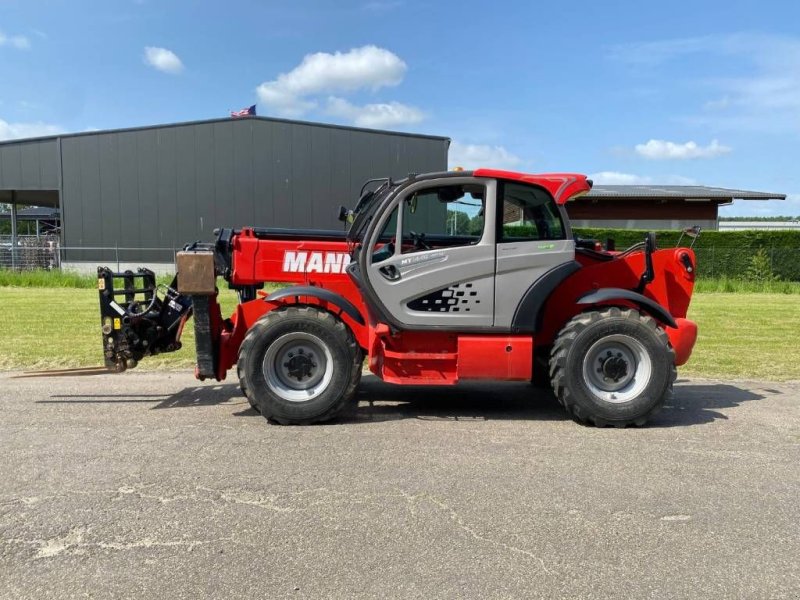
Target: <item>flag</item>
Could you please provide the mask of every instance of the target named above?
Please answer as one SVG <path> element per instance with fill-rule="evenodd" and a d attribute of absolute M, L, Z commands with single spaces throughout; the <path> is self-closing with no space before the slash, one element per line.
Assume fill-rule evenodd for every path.
<path fill-rule="evenodd" d="M 256 104 L 238 111 L 231 111 L 230 116 L 233 118 L 245 117 L 250 116 L 256 116 Z"/>

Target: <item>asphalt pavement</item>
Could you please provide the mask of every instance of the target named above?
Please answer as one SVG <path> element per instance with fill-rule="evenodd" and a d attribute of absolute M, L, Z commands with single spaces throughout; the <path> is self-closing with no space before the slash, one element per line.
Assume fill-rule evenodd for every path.
<path fill-rule="evenodd" d="M 549 395 L 525 385 L 466 385 L 453 388 L 397 388 L 365 376 L 357 413 L 345 422 L 309 427 L 274 427 L 249 408 L 235 382 L 197 383 L 188 373 L 137 373 L 71 378 L 19 379 L 0 373 L 0 598 L 639 598 L 800 598 L 800 384 L 679 380 L 674 399 L 645 429 L 592 429 L 571 422 Z"/>

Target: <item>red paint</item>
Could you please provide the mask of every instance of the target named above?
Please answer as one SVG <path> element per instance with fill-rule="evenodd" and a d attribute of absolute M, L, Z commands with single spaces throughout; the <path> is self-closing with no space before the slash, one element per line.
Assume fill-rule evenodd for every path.
<path fill-rule="evenodd" d="M 585 175 L 579 174 L 565 173 L 529 174 L 502 170 L 480 168 L 473 172 L 473 176 L 516 181 L 540 186 L 547 190 L 554 198 L 558 204 L 564 204 L 579 193 L 590 191 L 591 187 Z"/>
<path fill-rule="evenodd" d="M 665 329 L 676 355 L 675 362 L 675 366 L 680 366 L 686 363 L 690 357 L 699 332 L 697 326 L 694 322 L 681 318 L 676 318 L 678 329 L 669 328 Z"/>
<path fill-rule="evenodd" d="M 458 340 L 458 375 L 460 379 L 484 379 L 529 381 L 532 377 L 533 359 L 533 338 L 529 336 L 515 336 L 459 335 Z"/>

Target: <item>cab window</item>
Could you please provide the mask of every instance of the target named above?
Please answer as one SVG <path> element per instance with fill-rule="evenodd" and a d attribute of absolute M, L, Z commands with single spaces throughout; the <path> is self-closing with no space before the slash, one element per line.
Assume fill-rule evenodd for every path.
<path fill-rule="evenodd" d="M 501 210 L 498 220 L 499 226 L 499 242 L 510 242 L 565 239 L 565 231 L 559 210 L 553 198 L 545 191 L 537 187 L 509 182 L 505 182 L 500 186 L 502 200 L 500 204 Z"/>
<path fill-rule="evenodd" d="M 476 184 L 462 184 L 427 188 L 413 192 L 401 201 L 402 215 L 402 253 L 409 253 L 444 247 L 475 245 L 482 239 L 484 224 L 485 186 Z"/>

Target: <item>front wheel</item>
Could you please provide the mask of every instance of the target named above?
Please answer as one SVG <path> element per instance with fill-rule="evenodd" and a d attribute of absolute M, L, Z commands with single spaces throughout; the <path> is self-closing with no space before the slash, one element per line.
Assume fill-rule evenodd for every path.
<path fill-rule="evenodd" d="M 354 398 L 361 372 L 361 353 L 350 330 L 332 314 L 314 307 L 303 306 L 274 310 L 261 317 L 249 330 L 241 346 L 237 366 L 241 386 L 251 405 L 265 417 L 280 424 L 307 424 L 330 420 L 349 407 Z"/>
<path fill-rule="evenodd" d="M 551 353 L 550 373 L 553 389 L 559 401 L 576 421 L 600 426 L 611 425 L 622 427 L 629 425 L 643 425 L 664 403 L 671 393 L 676 374 L 674 354 L 666 334 L 652 318 L 633 310 L 613 307 L 578 314 L 559 333 Z"/>

